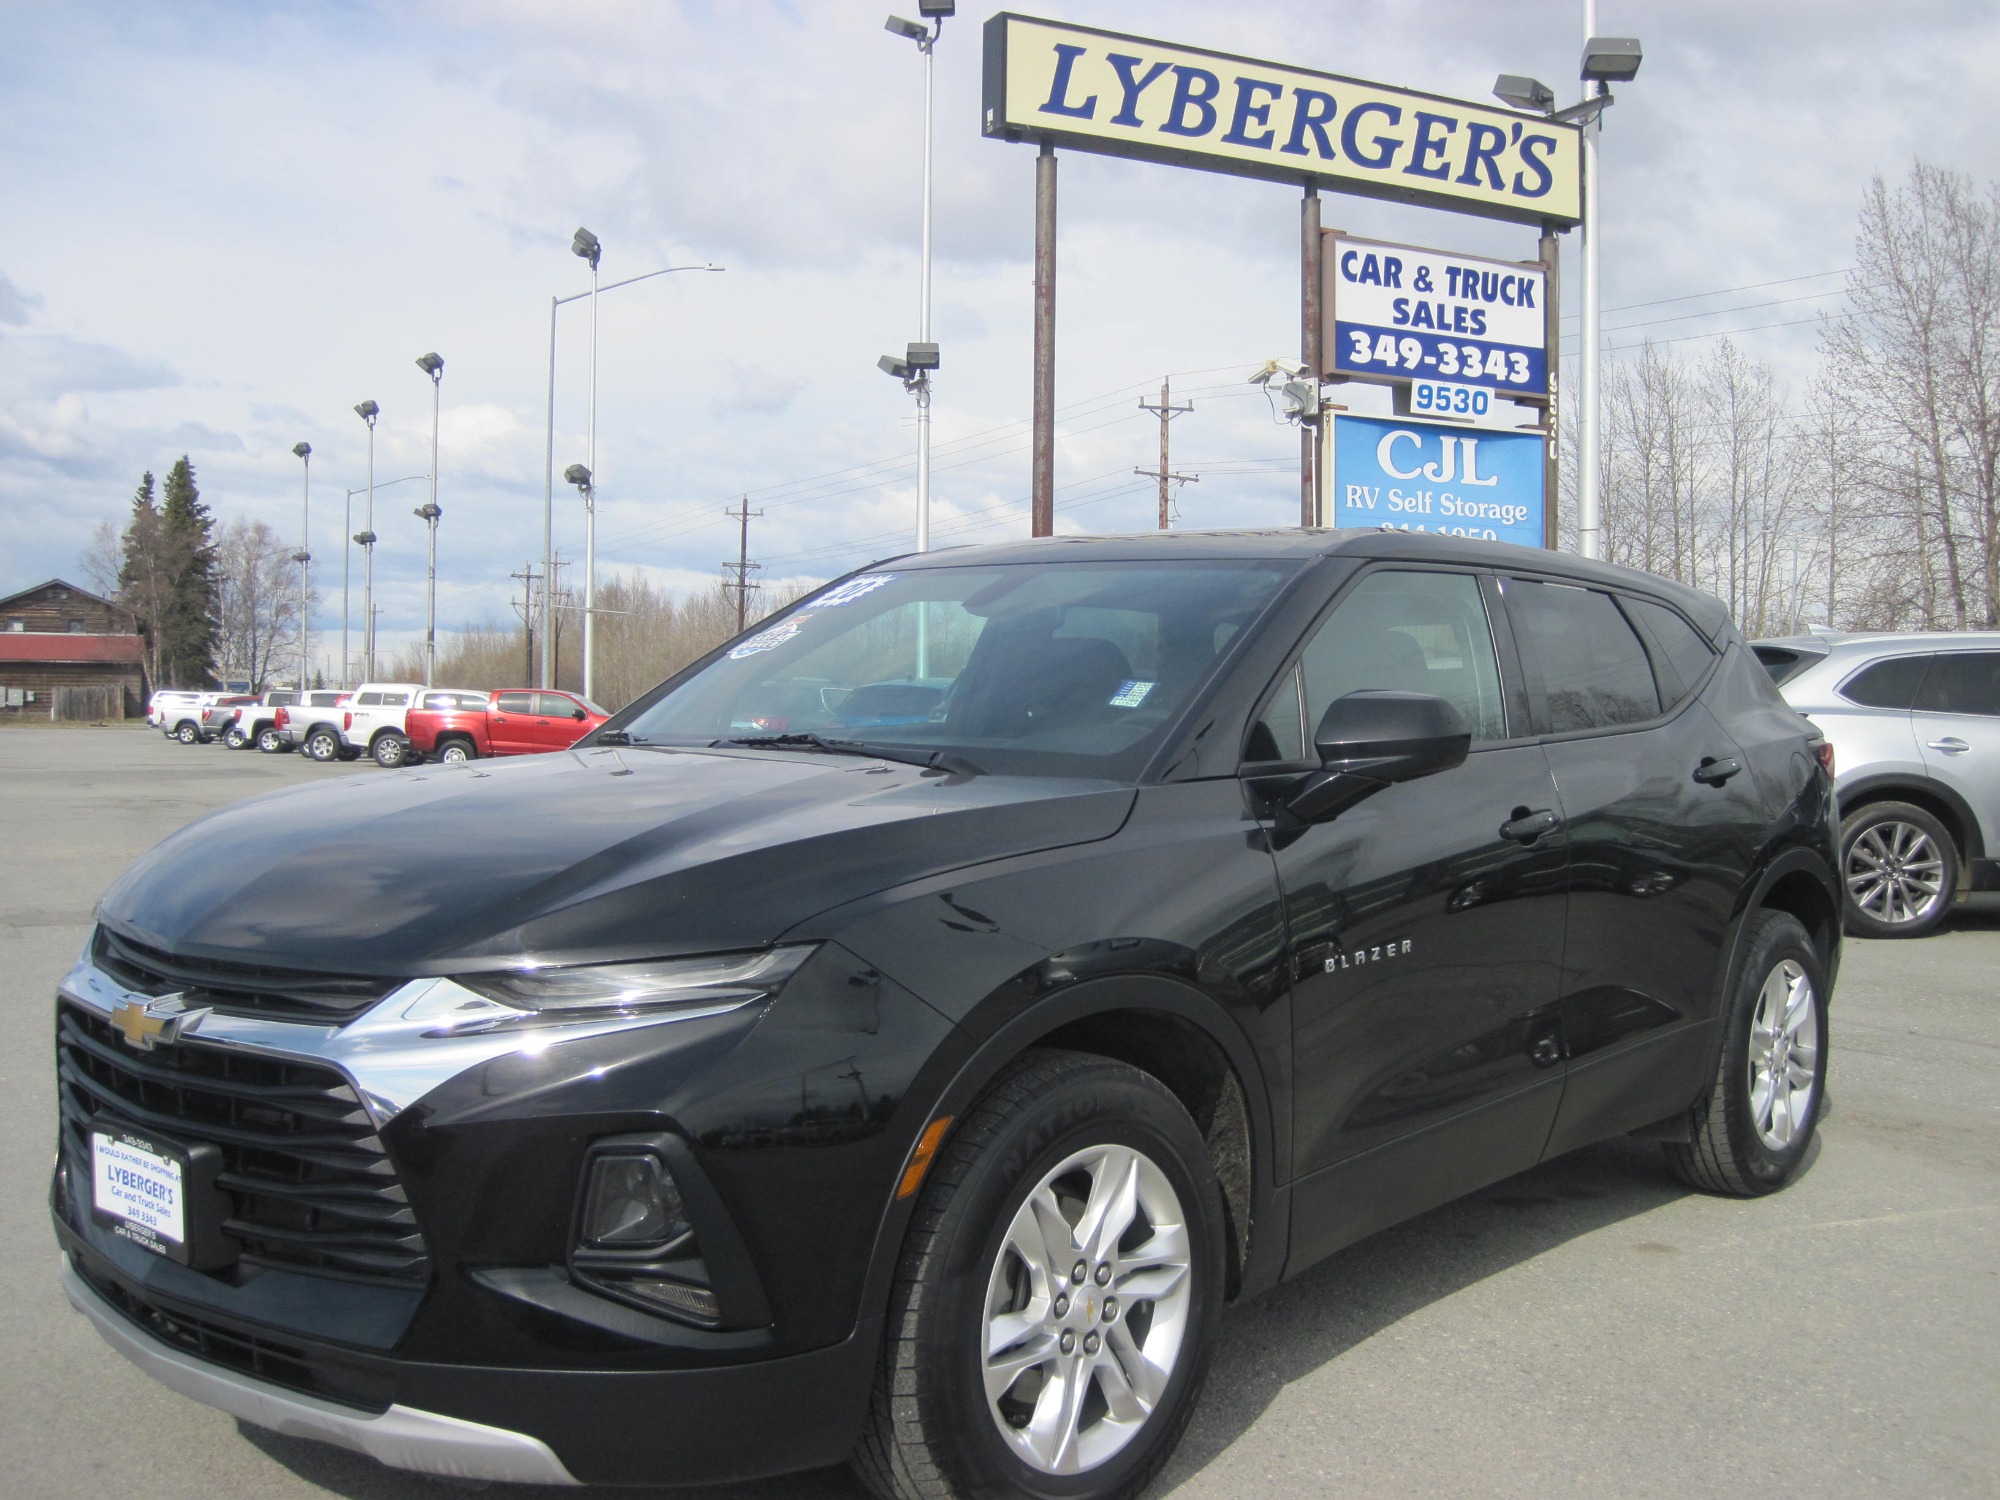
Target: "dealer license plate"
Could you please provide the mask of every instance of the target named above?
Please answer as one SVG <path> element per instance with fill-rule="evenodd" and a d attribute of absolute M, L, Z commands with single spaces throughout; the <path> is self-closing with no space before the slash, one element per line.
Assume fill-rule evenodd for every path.
<path fill-rule="evenodd" d="M 168 1244 L 181 1247 L 186 1237 L 186 1161 L 180 1154 L 161 1144 L 127 1132 L 92 1129 L 93 1190 L 96 1211 L 114 1220 L 113 1231 L 161 1253 L 169 1253 Z"/>

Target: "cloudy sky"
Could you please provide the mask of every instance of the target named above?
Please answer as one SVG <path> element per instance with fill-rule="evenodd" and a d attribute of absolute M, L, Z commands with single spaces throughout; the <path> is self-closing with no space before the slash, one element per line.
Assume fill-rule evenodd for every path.
<path fill-rule="evenodd" d="M 890 0 L 450 0 L 0 3 L 0 593 L 77 569 L 93 524 L 122 516 L 139 474 L 188 453 L 217 517 L 259 517 L 297 535 L 301 439 L 314 445 L 311 541 L 325 601 L 315 627 L 338 640 L 343 493 L 366 476 L 362 398 L 379 401 L 378 483 L 427 471 L 432 393 L 414 357 L 443 353 L 440 627 L 509 616 L 510 574 L 541 551 L 549 299 L 588 286 L 567 241 L 580 223 L 602 237 L 606 282 L 671 265 L 719 264 L 611 292 L 602 301 L 599 431 L 600 563 L 688 587 L 713 580 L 736 538 L 722 510 L 747 492 L 766 578 L 822 578 L 908 546 L 915 512 L 912 403 L 873 363 L 915 335 L 921 76 L 915 48 L 881 29 Z M 1987 0 L 1602 1 L 1598 30 L 1644 38 L 1645 68 L 1611 113 L 1604 141 L 1605 326 L 1614 349 L 1651 335 L 1696 353 L 1726 329 L 1794 381 L 1809 370 L 1819 314 L 1837 315 L 1859 197 L 1871 173 L 1902 174 L 1917 156 L 1988 179 L 2000 126 L 2000 18 Z M 1173 429 L 1184 525 L 1281 524 L 1297 516 L 1296 441 L 1244 379 L 1266 358 L 1298 353 L 1297 191 L 1286 186 L 1066 154 L 1061 185 L 1058 513 L 1063 530 L 1149 527 L 1158 427 L 1136 404 L 1167 376 L 1196 409 Z M 992 540 L 1026 532 L 1033 151 L 978 136 L 978 8 L 966 7 L 938 48 L 937 542 Z M 1498 71 L 1534 73 L 1574 97 L 1582 0 L 1060 0 L 1033 13 L 1481 100 Z M 378 567 L 385 643 L 422 631 L 422 483 L 377 491 Z M 1370 235 L 1515 258 L 1533 254 L 1532 230 L 1329 196 L 1325 222 Z M 585 456 L 587 314 L 579 302 L 562 312 L 555 447 L 556 470 Z M 557 494 L 557 545 L 581 558 L 582 513 L 572 491 Z"/>

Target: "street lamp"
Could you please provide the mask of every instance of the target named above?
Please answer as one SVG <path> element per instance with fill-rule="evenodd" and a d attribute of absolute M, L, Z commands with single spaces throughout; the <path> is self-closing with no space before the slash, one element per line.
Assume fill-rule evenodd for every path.
<path fill-rule="evenodd" d="M 379 406 L 370 398 L 355 406 L 354 410 L 364 421 L 368 429 L 367 503 L 363 531 L 352 536 L 352 541 L 364 547 L 364 680 L 374 680 L 374 650 L 372 580 L 372 548 L 377 538 L 371 526 L 374 491 L 374 438 Z M 352 658 L 348 654 L 348 591 L 347 566 L 348 548 L 343 548 L 343 638 L 342 685 L 347 687 Z"/>
<path fill-rule="evenodd" d="M 936 347 L 932 342 L 931 323 L 933 156 L 934 47 L 945 19 L 955 14 L 955 0 L 919 0 L 920 23 L 895 16 L 888 17 L 885 30 L 914 42 L 922 55 L 924 74 L 924 117 L 922 139 L 922 198 L 918 337 L 910 350 L 929 349 L 929 364 L 918 364 L 914 356 L 906 360 L 911 372 L 900 376 L 916 399 L 918 438 L 916 550 L 924 553 L 930 546 L 931 392 L 930 371 L 937 368 Z"/>
<path fill-rule="evenodd" d="M 300 627 L 301 632 L 299 689 L 304 690 L 308 685 L 310 587 L 309 582 L 309 463 L 312 450 L 309 442 L 301 441 L 291 451 L 302 460 L 302 520 L 301 543 L 293 558 L 301 567 Z"/>
<path fill-rule="evenodd" d="M 1556 110 L 1554 91 L 1538 80 L 1518 75 L 1499 75 L 1492 92 L 1515 107 L 1546 113 L 1552 119 L 1581 124 L 1583 140 L 1583 218 L 1581 228 L 1580 342 L 1578 366 L 1578 555 L 1600 559 L 1603 553 L 1600 346 L 1599 167 L 1598 146 L 1603 110 L 1615 102 L 1606 84 L 1634 79 L 1644 56 L 1638 38 L 1596 36 L 1596 0 L 1585 0 L 1585 41 L 1579 75 L 1589 87 L 1582 102 Z"/>
<path fill-rule="evenodd" d="M 542 595 L 542 649 L 539 687 L 555 686 L 553 575 L 553 491 L 554 473 L 553 462 L 557 336 L 557 311 L 562 305 L 586 298 L 594 299 L 598 290 L 594 279 L 592 291 L 551 297 L 551 325 L 545 461 L 544 575 L 549 582 Z M 601 291 L 609 291 L 668 274 L 687 271 L 723 272 L 725 267 L 709 263 L 701 265 L 675 266 L 660 269 L 604 285 Z"/>
<path fill-rule="evenodd" d="M 579 226 L 572 239 L 571 252 L 588 261 L 591 272 L 590 314 L 589 398 L 586 465 L 589 473 L 586 501 L 587 526 L 585 568 L 585 608 L 583 624 L 583 677 L 585 698 L 590 697 L 594 663 L 595 565 L 594 534 L 594 479 L 598 462 L 596 456 L 598 362 L 598 300 L 601 245 L 595 234 Z"/>
<path fill-rule="evenodd" d="M 437 523 L 442 513 L 437 503 L 439 431 L 441 408 L 441 381 L 445 361 L 435 351 L 418 357 L 416 364 L 432 381 L 434 393 L 433 437 L 430 470 L 430 499 L 427 505 L 416 508 L 414 513 L 426 521 L 428 529 L 428 600 L 425 669 L 427 687 L 434 685 L 436 648 L 435 633 Z"/>
<path fill-rule="evenodd" d="M 594 667 L 592 649 L 592 622 L 594 615 L 594 595 L 591 591 L 592 570 L 595 542 L 595 492 L 593 471 L 585 464 L 570 464 L 564 472 L 564 480 L 577 488 L 585 506 L 586 518 L 586 595 L 584 616 L 583 697 L 593 699 Z"/>

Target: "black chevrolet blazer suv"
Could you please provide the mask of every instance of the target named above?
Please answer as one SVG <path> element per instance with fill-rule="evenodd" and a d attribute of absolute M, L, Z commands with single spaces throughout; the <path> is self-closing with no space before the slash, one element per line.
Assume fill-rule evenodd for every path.
<path fill-rule="evenodd" d="M 1637 1132 L 1691 1185 L 1737 1196 L 1776 1191 L 1801 1167 L 1821 1108 L 1840 927 L 1829 759 L 1712 599 L 1646 575 L 1542 552 L 1419 534 L 1277 531 L 1044 540 L 899 558 L 842 578 L 685 669 L 566 753 L 349 778 L 235 804 L 169 837 L 111 887 L 56 1007 L 61 1139 L 51 1198 L 68 1297 L 115 1348 L 172 1388 L 264 1427 L 342 1444 L 403 1468 L 471 1479 L 598 1484 L 717 1482 L 846 1461 L 883 1497 L 1131 1495 L 1157 1471 L 1191 1415 L 1226 1303 L 1254 1296 L 1370 1232 L 1593 1141 Z"/>

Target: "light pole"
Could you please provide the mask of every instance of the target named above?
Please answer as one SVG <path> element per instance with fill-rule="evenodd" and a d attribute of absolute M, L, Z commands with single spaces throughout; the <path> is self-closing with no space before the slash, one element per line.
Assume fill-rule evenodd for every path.
<path fill-rule="evenodd" d="M 1596 0 L 1585 0 L 1585 42 L 1579 76 L 1590 86 L 1583 101 L 1563 109 L 1553 109 L 1554 91 L 1533 78 L 1502 74 L 1493 89 L 1497 96 L 1517 107 L 1545 111 L 1552 120 L 1579 122 L 1583 139 L 1583 216 L 1581 228 L 1580 344 L 1578 366 L 1578 555 L 1600 559 L 1603 551 L 1600 424 L 1601 420 L 1598 138 L 1603 110 L 1615 102 L 1607 84 L 1635 78 L 1644 54 L 1638 38 L 1595 36 Z"/>
<path fill-rule="evenodd" d="M 346 490 L 346 508 L 344 512 L 344 527 L 351 524 L 351 502 L 354 495 L 369 494 L 371 506 L 373 489 L 385 489 L 401 483 L 427 479 L 427 474 L 414 475 L 374 485 L 371 465 L 370 484 Z M 346 562 L 343 563 L 343 612 L 342 623 L 343 657 L 341 686 L 353 687 L 349 677 L 352 663 L 346 658 L 349 615 L 349 601 Z M 372 587 L 364 590 L 364 653 L 372 652 L 372 633 L 368 627 L 374 613 Z M 352 534 L 351 541 L 368 549 L 373 547 L 374 533 L 365 531 Z M 364 659 L 363 681 L 373 680 L 372 660 Z"/>
<path fill-rule="evenodd" d="M 372 591 L 372 550 L 377 538 L 372 525 L 374 489 L 374 437 L 379 408 L 376 402 L 369 398 L 353 408 L 368 427 L 367 501 L 363 531 L 352 536 L 352 541 L 362 545 L 364 552 L 364 680 L 373 680 L 375 674 L 374 649 L 374 615 Z M 351 667 L 346 652 L 347 606 L 344 574 L 343 621 L 343 685 L 347 685 L 347 675 Z"/>
<path fill-rule="evenodd" d="M 934 46 L 941 34 L 943 21 L 955 14 L 955 0 L 919 0 L 919 14 L 928 25 L 891 15 L 884 29 L 915 42 L 924 62 L 924 115 L 922 137 L 922 196 L 918 338 L 906 362 L 913 373 L 903 378 L 916 400 L 918 438 L 916 551 L 923 552 L 929 548 L 931 443 L 931 370 L 937 367 L 931 328 L 934 76 Z M 916 350 L 930 350 L 929 363 L 919 364 Z"/>
<path fill-rule="evenodd" d="M 301 441 L 291 451 L 302 460 L 302 523 L 300 547 L 292 557 L 301 567 L 300 617 L 301 645 L 299 688 L 302 692 L 309 685 L 309 610 L 310 596 L 309 573 L 309 463 L 312 450 L 309 442 Z"/>
<path fill-rule="evenodd" d="M 437 525 L 442 512 L 437 502 L 438 474 L 439 424 L 441 413 L 441 382 L 445 362 L 435 351 L 418 357 L 416 364 L 432 381 L 434 393 L 434 409 L 429 502 L 413 512 L 426 521 L 428 529 L 428 599 L 425 667 L 426 687 L 434 685 L 435 667 L 436 565 Z"/>
<path fill-rule="evenodd" d="M 598 303 L 601 244 L 595 235 L 580 226 L 572 239 L 572 252 L 590 263 L 592 283 L 590 298 L 590 372 L 586 467 L 590 477 L 586 497 L 586 541 L 583 636 L 583 677 L 585 698 L 589 698 L 593 681 L 595 596 L 594 589 L 594 494 L 597 465 L 596 453 L 598 350 Z"/>
<path fill-rule="evenodd" d="M 586 522 L 586 598 L 584 620 L 583 697 L 594 701 L 593 660 L 591 650 L 591 627 L 594 597 L 589 591 L 590 565 L 594 555 L 595 531 L 594 480 L 593 471 L 585 464 L 571 464 L 564 472 L 565 481 L 576 487 L 585 506 Z"/>
<path fill-rule="evenodd" d="M 546 436 L 544 538 L 544 577 L 551 582 L 542 595 L 542 643 L 539 687 L 555 686 L 555 648 L 553 574 L 553 459 L 556 381 L 557 311 L 564 304 L 596 296 L 598 290 L 609 291 L 671 273 L 696 270 L 720 272 L 727 268 L 711 264 L 667 267 L 597 287 L 594 273 L 592 291 L 551 297 L 549 376 Z M 593 391 L 595 360 L 593 343 Z"/>

